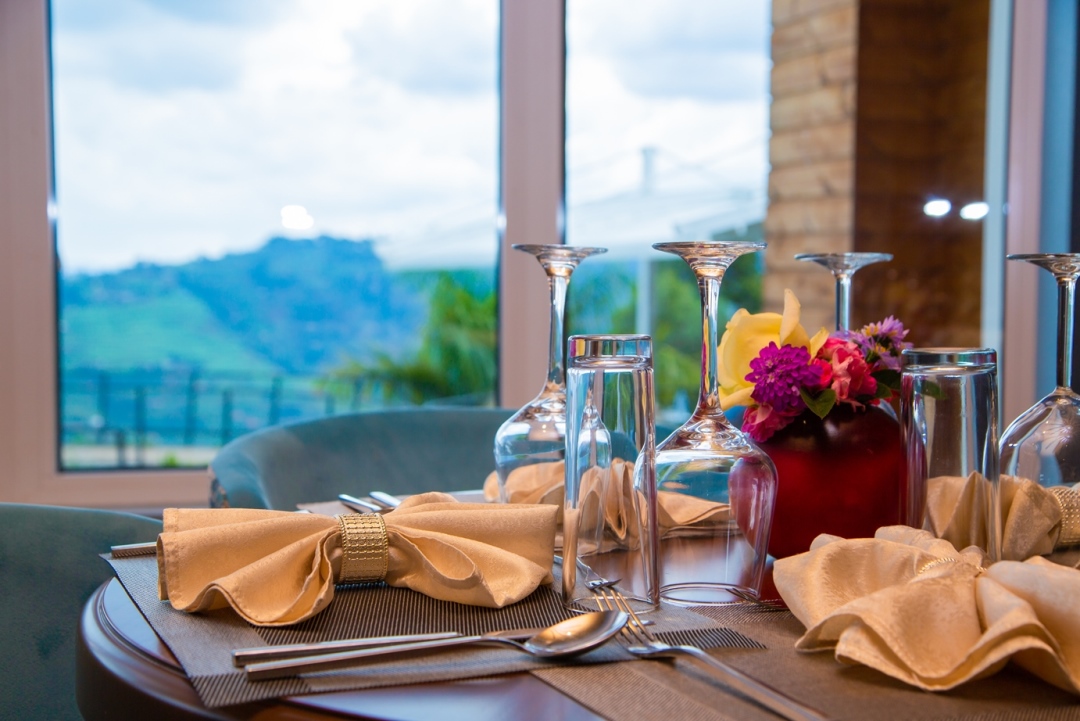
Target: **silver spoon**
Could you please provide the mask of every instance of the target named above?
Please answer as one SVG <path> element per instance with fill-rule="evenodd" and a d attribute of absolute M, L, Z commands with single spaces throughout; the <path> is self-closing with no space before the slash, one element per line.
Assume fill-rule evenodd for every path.
<path fill-rule="evenodd" d="M 628 615 L 620 611 L 600 611 L 582 614 L 555 624 L 522 642 L 507 638 L 500 632 L 396 645 L 392 646 L 248 664 L 246 670 L 248 679 L 254 681 L 288 677 L 306 673 L 323 672 L 352 666 L 361 660 L 391 656 L 405 653 L 483 643 L 498 643 L 507 644 L 540 658 L 553 658 L 580 654 L 599 646 L 617 634 L 628 622 Z"/>

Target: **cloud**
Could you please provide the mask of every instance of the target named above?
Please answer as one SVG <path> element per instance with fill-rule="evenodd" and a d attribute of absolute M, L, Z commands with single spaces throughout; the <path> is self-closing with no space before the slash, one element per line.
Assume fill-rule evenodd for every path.
<path fill-rule="evenodd" d="M 109 10 L 96 17 L 85 12 L 85 2 L 54 2 L 54 31 L 59 40 L 53 43 L 57 63 L 68 77 L 105 78 L 118 86 L 159 95 L 176 89 L 201 88 L 209 90 L 230 90 L 236 86 L 242 69 L 242 49 L 245 27 L 216 23 L 194 11 L 186 3 L 140 2 L 121 0 L 119 4 L 105 3 Z M 162 10 L 182 6 L 189 10 L 187 16 Z"/>
<path fill-rule="evenodd" d="M 698 2 L 687 0 L 681 2 L 628 4 L 607 0 L 592 0 L 568 5 L 568 53 L 571 66 L 577 57 L 603 61 L 611 65 L 613 73 L 627 89 L 640 95 L 663 98 L 681 97 L 694 98 L 712 103 L 764 98 L 768 89 L 769 53 L 768 3 L 740 2 Z"/>
<path fill-rule="evenodd" d="M 299 234 L 379 238 L 379 252 L 391 262 L 434 257 L 432 246 L 454 247 L 453 255 L 493 264 L 498 171 L 497 4 L 487 0 L 293 0 L 262 15 L 251 2 L 219 12 L 210 0 L 194 4 L 120 0 L 124 12 L 90 18 L 77 0 L 58 0 L 54 51 L 58 240 L 66 270 L 117 269 L 138 260 L 175 262 L 255 248 L 271 235 L 282 234 L 280 210 L 285 205 L 304 205 L 317 225 Z M 622 192 L 640 183 L 642 146 L 658 146 L 661 180 L 723 188 L 734 182 L 764 184 L 767 99 L 745 99 L 723 83 L 706 86 L 716 76 L 755 73 L 752 56 L 740 67 L 719 58 L 743 58 L 742 51 L 706 48 L 705 36 L 694 40 L 694 0 L 668 4 L 672 19 L 642 14 L 607 0 L 590 0 L 568 8 L 604 3 L 616 12 L 613 28 L 570 59 L 568 160 L 571 200 Z M 664 51 L 662 39 L 650 40 L 649 21 L 684 45 Z M 711 157 L 706 174 L 692 166 Z M 728 28 L 719 37 L 745 32 Z M 730 149 L 756 143 L 751 151 Z"/>
<path fill-rule="evenodd" d="M 441 95 L 474 94 L 490 93 L 496 83 L 497 45 L 493 44 L 490 32 L 497 24 L 495 2 L 465 3 L 465 7 L 452 3 L 426 2 L 405 2 L 378 6 L 347 34 L 356 64 L 367 72 L 381 77 L 409 91 Z M 472 17 L 473 21 L 463 22 L 464 17 Z"/>

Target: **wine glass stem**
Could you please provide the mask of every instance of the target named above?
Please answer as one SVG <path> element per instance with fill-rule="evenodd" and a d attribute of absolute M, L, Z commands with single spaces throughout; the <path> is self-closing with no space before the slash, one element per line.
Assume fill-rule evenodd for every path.
<path fill-rule="evenodd" d="M 698 409 L 713 414 L 722 414 L 719 399 L 718 372 L 718 312 L 721 277 L 699 276 L 698 281 L 702 304 L 702 318 L 703 338 L 701 362 L 702 366 L 700 394 Z"/>
<path fill-rule="evenodd" d="M 850 300 L 852 276 L 849 272 L 839 271 L 836 276 L 836 295 L 835 299 L 836 329 L 839 331 L 847 331 L 850 327 Z"/>
<path fill-rule="evenodd" d="M 1057 354 L 1057 374 L 1058 386 L 1064 388 L 1071 388 L 1074 323 L 1073 313 L 1074 307 L 1076 278 L 1072 276 L 1058 277 L 1058 325 Z"/>
<path fill-rule="evenodd" d="M 564 332 L 565 306 L 569 277 L 562 275 L 549 275 L 549 286 L 551 295 L 549 349 L 549 360 L 547 382 L 549 387 L 562 386 L 565 382 L 565 349 L 563 340 Z"/>

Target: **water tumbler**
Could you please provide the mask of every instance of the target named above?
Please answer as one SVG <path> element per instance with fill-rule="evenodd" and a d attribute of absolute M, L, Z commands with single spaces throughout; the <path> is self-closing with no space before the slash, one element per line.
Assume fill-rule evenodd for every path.
<path fill-rule="evenodd" d="M 998 420 L 996 351 L 989 349 L 927 348 L 904 350 L 902 358 L 901 422 L 906 444 L 906 470 L 902 501 L 907 525 L 930 530 L 961 548 L 971 544 L 981 546 L 993 560 L 998 560 L 1000 551 L 1000 519 L 998 492 Z"/>
<path fill-rule="evenodd" d="M 614 583 L 637 611 L 655 610 L 659 604 L 655 467 L 655 433 L 652 343 L 648 335 L 576 335 L 568 340 L 566 465 L 563 535 L 562 587 L 565 605 L 572 610 L 594 610 L 598 608 L 590 589 L 598 584 Z"/>

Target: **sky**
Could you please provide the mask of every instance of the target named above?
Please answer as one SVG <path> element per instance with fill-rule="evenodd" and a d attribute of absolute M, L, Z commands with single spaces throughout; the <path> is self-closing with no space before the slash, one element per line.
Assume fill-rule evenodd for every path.
<path fill-rule="evenodd" d="M 63 272 L 104 272 L 141 262 L 175 263 L 256 249 L 272 236 L 375 238 L 378 252 L 391 266 L 439 263 L 494 264 L 498 145 L 498 0 L 106 0 L 96 3 L 53 0 L 53 70 L 57 232 Z M 614 232 L 622 206 L 650 212 L 662 232 L 707 213 L 743 221 L 763 212 L 767 157 L 768 85 L 768 5 L 757 0 L 637 0 L 567 0 L 567 125 L 568 243 L 637 243 Z M 665 195 L 663 204 L 642 205 L 634 199 L 644 192 L 644 148 L 652 148 L 653 195 Z"/>

